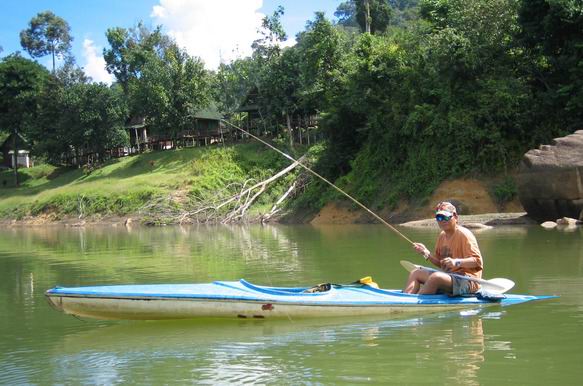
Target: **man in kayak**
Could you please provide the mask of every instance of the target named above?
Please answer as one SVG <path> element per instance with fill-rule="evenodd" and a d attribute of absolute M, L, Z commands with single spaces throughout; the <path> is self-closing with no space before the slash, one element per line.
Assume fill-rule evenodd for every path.
<path fill-rule="evenodd" d="M 445 272 L 439 272 L 417 269 L 410 274 L 403 292 L 414 294 L 435 294 L 439 292 L 451 294 L 455 296 L 477 292 L 480 287 L 478 283 L 460 278 L 450 276 L 447 272 L 478 278 L 482 278 L 483 260 L 475 236 L 467 229 L 458 224 L 458 216 L 455 206 L 448 202 L 440 202 L 435 209 L 435 217 L 441 232 L 437 240 L 435 250 L 433 254 L 421 243 L 414 243 L 415 251 Z"/>

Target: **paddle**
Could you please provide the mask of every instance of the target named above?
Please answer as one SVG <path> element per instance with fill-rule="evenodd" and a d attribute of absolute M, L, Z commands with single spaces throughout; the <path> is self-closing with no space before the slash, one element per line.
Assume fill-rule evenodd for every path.
<path fill-rule="evenodd" d="M 504 293 L 514 287 L 515 283 L 511 280 L 504 278 L 496 278 L 487 280 L 483 279 L 474 278 L 469 276 L 460 275 L 451 273 L 447 273 L 454 277 L 476 282 L 480 284 L 484 290 L 494 293 Z M 424 269 L 429 271 L 440 272 L 444 272 L 437 269 L 423 266 L 417 265 L 408 261 L 402 260 L 400 262 L 403 267 L 410 272 L 411 272 L 417 269 Z"/>

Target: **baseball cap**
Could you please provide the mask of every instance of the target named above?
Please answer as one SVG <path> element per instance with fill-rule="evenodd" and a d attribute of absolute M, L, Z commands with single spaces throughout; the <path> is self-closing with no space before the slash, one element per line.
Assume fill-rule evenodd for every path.
<path fill-rule="evenodd" d="M 450 217 L 457 214 L 457 212 L 455 206 L 449 202 L 443 201 L 445 202 L 441 202 L 436 206 L 435 210 L 435 214 L 438 215 L 442 215 Z"/>

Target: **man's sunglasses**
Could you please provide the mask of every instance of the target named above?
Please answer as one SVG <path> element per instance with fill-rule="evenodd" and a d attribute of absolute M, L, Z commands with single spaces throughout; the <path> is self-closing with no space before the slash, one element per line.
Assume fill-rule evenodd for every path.
<path fill-rule="evenodd" d="M 438 214 L 437 216 L 436 214 L 436 220 L 439 222 L 446 222 L 450 221 L 450 219 L 454 216 L 447 216 L 442 214 Z"/>

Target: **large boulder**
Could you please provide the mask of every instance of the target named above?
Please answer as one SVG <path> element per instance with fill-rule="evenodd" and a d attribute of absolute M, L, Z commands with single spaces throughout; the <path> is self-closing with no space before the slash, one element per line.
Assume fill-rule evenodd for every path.
<path fill-rule="evenodd" d="M 534 149 L 527 152 L 522 159 L 517 177 L 518 193 L 520 201 L 529 216 L 538 221 L 553 220 L 563 217 L 579 218 L 583 209 L 583 129 L 572 134 L 561 138 L 554 139 L 551 145 L 543 145 L 538 149 Z"/>

